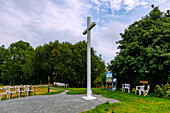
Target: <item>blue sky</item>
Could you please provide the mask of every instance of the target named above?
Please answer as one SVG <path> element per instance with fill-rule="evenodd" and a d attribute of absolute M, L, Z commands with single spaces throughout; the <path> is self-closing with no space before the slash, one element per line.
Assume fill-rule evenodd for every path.
<path fill-rule="evenodd" d="M 169 10 L 170 1 L 166 0 L 0 0 L 0 46 L 4 44 L 6 48 L 12 43 L 22 40 L 30 43 L 34 48 L 45 43 L 52 41 L 58 40 L 61 42 L 66 41 L 70 42 L 74 44 L 81 40 L 86 40 L 86 36 L 82 35 L 82 33 L 86 28 L 87 21 L 87 17 L 90 16 L 92 20 L 97 24 L 92 30 L 92 46 L 97 52 L 97 54 L 102 54 L 102 57 L 106 64 L 113 60 L 116 55 L 118 45 L 115 42 L 121 39 L 119 34 L 124 32 L 125 27 L 126 28 L 135 21 L 139 20 L 150 12 L 152 3 L 156 6 L 159 6 L 160 10 L 163 11 Z"/>

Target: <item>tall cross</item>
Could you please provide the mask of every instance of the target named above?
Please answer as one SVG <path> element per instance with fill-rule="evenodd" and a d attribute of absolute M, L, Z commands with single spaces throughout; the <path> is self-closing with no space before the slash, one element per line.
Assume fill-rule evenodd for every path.
<path fill-rule="evenodd" d="M 91 25 L 91 17 L 87 17 L 87 28 L 83 33 L 83 35 L 86 35 L 87 33 L 87 96 L 83 97 L 82 98 L 82 99 L 87 100 L 93 100 L 97 98 L 95 97 L 94 97 L 90 94 L 92 94 L 91 87 L 91 30 L 96 24 L 94 21 Z"/>

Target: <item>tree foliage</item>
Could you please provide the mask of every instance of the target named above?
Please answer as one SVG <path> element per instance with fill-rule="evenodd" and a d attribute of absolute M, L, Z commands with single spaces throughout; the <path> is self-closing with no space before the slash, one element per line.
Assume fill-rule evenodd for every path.
<path fill-rule="evenodd" d="M 1 80 L 3 84 L 18 84 L 22 83 L 21 84 L 25 82 L 28 77 L 28 76 L 23 73 L 27 71 L 28 70 L 24 70 L 26 62 L 26 60 L 29 55 L 33 49 L 30 45 L 29 43 L 21 41 L 15 43 L 13 43 L 5 50 L 1 53 L 3 56 L 3 62 L 1 66 Z"/>
<path fill-rule="evenodd" d="M 44 44 L 43 46 L 39 46 L 35 48 L 35 50 L 31 47 L 29 43 L 21 41 L 14 43 L 12 43 L 6 50 L 4 46 L 0 46 L 0 79 L 1 83 L 6 84 L 44 84 L 48 83 L 48 77 L 51 77 L 50 82 L 52 83 L 55 81 L 60 82 L 67 83 L 72 87 L 86 87 L 87 73 L 87 44 L 85 41 L 81 41 L 73 45 L 73 44 L 66 42 L 60 43 L 59 41 L 51 42 L 48 44 Z M 104 63 L 101 58 L 101 54 L 99 57 L 94 53 L 96 53 L 93 48 L 91 48 L 92 64 L 92 83 L 99 75 L 100 77 L 100 73 L 105 72 L 105 67 Z M 91 85 L 94 86 L 94 84 Z"/>
<path fill-rule="evenodd" d="M 112 59 L 110 66 L 109 64 L 108 69 L 112 71 L 117 75 L 119 84 L 118 82 L 118 84 L 120 88 L 122 83 L 130 83 L 132 87 L 139 85 L 139 80 L 144 80 L 148 81 L 151 86 L 151 87 L 153 91 L 154 86 L 158 84 L 165 84 L 165 83 L 170 81 L 170 64 L 169 66 L 170 60 L 170 15 L 168 10 L 166 13 L 160 11 L 158 7 L 151 6 L 153 7 L 153 8 L 148 15 L 147 15 L 140 20 L 136 21 L 127 28 L 124 32 L 120 34 L 122 39 L 116 43 L 120 45 L 117 47 L 121 50 L 120 51 L 113 61 Z"/>
<path fill-rule="evenodd" d="M 0 46 L 0 76 L 1 78 L 1 73 L 2 71 L 1 67 L 4 62 L 4 56 L 5 58 L 4 53 L 5 49 L 6 50 L 4 45 Z M 0 78 L 0 84 L 2 82 Z"/>

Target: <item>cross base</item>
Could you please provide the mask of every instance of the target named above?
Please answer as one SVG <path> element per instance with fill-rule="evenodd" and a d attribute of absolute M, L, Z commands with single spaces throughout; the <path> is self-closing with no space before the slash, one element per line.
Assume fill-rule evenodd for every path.
<path fill-rule="evenodd" d="M 90 96 L 85 96 L 81 98 L 84 100 L 94 100 L 98 98 L 91 96 Z"/>

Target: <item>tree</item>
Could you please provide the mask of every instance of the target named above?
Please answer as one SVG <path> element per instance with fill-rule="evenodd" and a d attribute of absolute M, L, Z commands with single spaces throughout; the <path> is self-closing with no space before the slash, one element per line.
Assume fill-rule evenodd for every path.
<path fill-rule="evenodd" d="M 59 48 L 55 48 L 52 50 L 52 54 L 51 59 L 53 63 L 54 69 L 54 70 L 57 74 L 57 80 L 61 81 L 59 82 L 70 83 L 71 80 L 74 79 L 74 76 L 71 77 L 71 74 L 72 76 L 74 69 L 73 71 L 72 58 L 73 54 L 72 53 L 72 44 L 71 44 L 67 42 L 64 42 L 57 47 Z"/>
<path fill-rule="evenodd" d="M 87 76 L 87 44 L 85 41 L 81 41 L 73 45 L 67 42 L 63 43 L 57 48 L 53 49 L 51 59 L 53 63 L 54 67 L 54 70 L 57 74 L 57 80 L 60 82 L 68 83 L 71 87 L 86 87 L 87 82 L 86 84 L 87 79 L 86 74 Z M 101 72 L 105 71 L 104 61 L 103 63 L 101 60 L 102 59 L 95 55 L 95 52 L 92 47 L 91 52 L 92 50 L 92 81 L 94 81 L 98 75 L 99 77 L 100 75 Z M 91 85 L 94 86 L 94 84 Z"/>
<path fill-rule="evenodd" d="M 135 22 L 126 29 L 125 29 L 124 33 L 120 33 L 122 40 L 121 40 L 116 43 L 121 44 L 117 47 L 121 50 L 118 54 L 108 67 L 108 69 L 114 72 L 118 77 L 119 86 L 120 88 L 122 83 L 130 83 L 132 87 L 136 86 L 139 82 L 140 80 L 144 80 L 148 81 L 151 86 L 152 91 L 156 84 L 163 84 L 170 81 L 170 80 L 167 79 L 170 78 L 170 65 L 169 67 L 170 59 L 170 15 L 168 10 L 167 13 L 165 13 L 161 12 L 158 7 L 155 7 L 152 5 L 153 10 L 147 15 L 140 20 Z"/>
<path fill-rule="evenodd" d="M 1 67 L 2 72 L 1 73 L 1 79 L 4 84 L 10 84 L 8 83 L 13 84 L 11 83 L 16 84 L 23 84 L 27 77 L 24 73 L 24 70 L 23 69 L 26 63 L 26 60 L 29 55 L 32 50 L 33 52 L 33 48 L 32 48 L 29 43 L 21 41 L 17 41 L 19 42 L 13 43 L 4 51 L 4 61 Z"/>
<path fill-rule="evenodd" d="M 31 72 L 33 76 L 32 75 L 33 83 L 36 84 L 48 83 L 48 76 L 50 76 L 51 80 L 50 78 L 51 83 L 53 81 L 52 77 L 53 79 L 53 75 L 54 69 L 53 62 L 51 60 L 52 50 L 55 48 L 59 48 L 57 47 L 61 44 L 57 41 L 53 42 L 51 42 L 48 44 L 45 43 L 43 46 L 40 46 L 36 47 L 35 51 L 30 57 L 31 62 L 30 65 Z"/>
<path fill-rule="evenodd" d="M 4 45 L 2 45 L 1 47 L 0 45 L 0 76 L 1 78 L 1 74 L 2 70 L 1 69 L 3 67 L 1 67 L 4 62 L 4 56 L 5 58 L 4 51 L 6 50 Z M 3 82 L 1 80 L 0 78 L 0 82 Z"/>
<path fill-rule="evenodd" d="M 1 55 L 0 59 L 0 63 L 1 79 L 3 82 L 3 84 L 37 84 L 48 83 L 48 78 L 50 75 L 50 82 L 53 83 L 55 79 L 59 82 L 67 83 L 72 87 L 86 87 L 87 76 L 87 44 L 85 41 L 81 41 L 75 44 L 74 45 L 68 42 L 59 43 L 59 41 L 51 42 L 50 41 L 47 45 L 46 43 L 42 46 L 38 46 L 35 50 L 31 47 L 29 43 L 21 41 L 15 43 L 13 43 L 8 47 L 10 48 L 5 49 L 4 46 L 0 47 L 0 55 Z M 101 55 L 99 58 L 95 53 L 95 52 L 93 48 L 91 48 L 92 54 L 92 83 L 99 75 L 100 77 L 100 73 L 105 72 L 105 66 L 103 60 L 102 62 Z M 92 86 L 94 86 L 93 83 Z M 57 79 L 56 77 L 57 74 Z"/>

